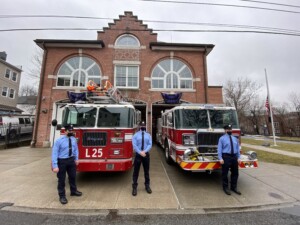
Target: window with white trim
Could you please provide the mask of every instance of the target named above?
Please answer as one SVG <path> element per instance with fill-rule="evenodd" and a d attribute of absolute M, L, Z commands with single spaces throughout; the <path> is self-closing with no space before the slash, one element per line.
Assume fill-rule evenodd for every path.
<path fill-rule="evenodd" d="M 9 79 L 10 77 L 11 70 L 10 69 L 6 69 L 5 76 L 5 77 Z"/>
<path fill-rule="evenodd" d="M 8 93 L 8 89 L 9 91 L 8 87 L 3 87 L 2 90 L 2 96 L 7 97 Z"/>
<path fill-rule="evenodd" d="M 14 89 L 10 89 L 9 92 L 9 98 L 10 98 L 14 99 L 15 95 L 15 90 Z"/>
<path fill-rule="evenodd" d="M 62 64 L 58 71 L 57 78 L 57 86 L 78 87 L 84 87 L 86 86 L 88 81 L 93 80 L 97 85 L 101 84 L 101 80 L 102 74 L 99 66 L 93 59 L 86 57 L 74 57 L 67 60 L 67 61 Z"/>
<path fill-rule="evenodd" d="M 188 66 L 186 64 L 179 60 L 175 59 L 167 59 L 158 63 L 154 68 L 151 75 L 152 85 L 152 89 L 192 89 L 193 87 L 193 78 L 192 73 Z"/>
<path fill-rule="evenodd" d="M 12 79 L 11 77 L 12 81 L 15 81 L 16 83 L 17 79 L 17 73 L 16 72 L 12 72 Z"/>
<path fill-rule="evenodd" d="M 135 36 L 129 34 L 125 34 L 121 36 L 116 40 L 115 45 L 115 46 L 124 47 L 138 47 L 140 46 L 140 42 L 139 41 Z"/>
<path fill-rule="evenodd" d="M 138 80 L 139 76 L 139 66 L 134 66 L 120 65 L 116 65 L 115 68 L 115 86 L 121 88 L 138 88 L 139 86 Z"/>

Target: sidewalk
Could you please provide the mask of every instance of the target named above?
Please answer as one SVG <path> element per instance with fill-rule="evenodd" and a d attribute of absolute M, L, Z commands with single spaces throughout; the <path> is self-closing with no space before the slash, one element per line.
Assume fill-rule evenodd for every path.
<path fill-rule="evenodd" d="M 268 147 L 260 146 L 256 145 L 246 144 L 242 143 L 242 147 L 246 147 L 259 150 L 269 152 L 283 155 L 297 158 L 300 158 L 300 153 L 286 151 L 275 149 Z M 299 147 L 300 149 L 300 144 Z"/>

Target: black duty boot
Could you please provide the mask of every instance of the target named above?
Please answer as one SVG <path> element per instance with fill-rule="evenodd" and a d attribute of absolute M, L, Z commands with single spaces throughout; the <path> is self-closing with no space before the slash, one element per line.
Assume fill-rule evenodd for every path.
<path fill-rule="evenodd" d="M 137 195 L 137 185 L 132 185 L 132 195 L 135 196 Z"/>
<path fill-rule="evenodd" d="M 150 194 L 152 193 L 152 191 L 150 187 L 151 186 L 146 186 L 145 188 L 147 193 Z"/>
<path fill-rule="evenodd" d="M 226 193 L 224 194 L 231 195 L 231 193 L 229 189 L 227 188 L 223 188 L 223 191 Z"/>

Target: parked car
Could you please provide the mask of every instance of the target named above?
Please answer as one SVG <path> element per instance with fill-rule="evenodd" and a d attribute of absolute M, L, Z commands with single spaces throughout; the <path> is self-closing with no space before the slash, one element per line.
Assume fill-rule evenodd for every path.
<path fill-rule="evenodd" d="M 33 132 L 34 118 L 34 116 L 30 115 L 15 115 L 7 116 L 2 115 L 1 117 L 0 115 L 0 133 L 1 137 L 3 137 L 9 134 L 9 138 L 13 139 L 14 138 L 19 134 L 28 134 Z"/>

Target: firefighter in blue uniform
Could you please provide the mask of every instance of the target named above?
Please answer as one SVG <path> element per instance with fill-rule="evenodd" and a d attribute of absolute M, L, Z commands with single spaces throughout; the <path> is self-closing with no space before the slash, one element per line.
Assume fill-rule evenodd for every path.
<path fill-rule="evenodd" d="M 65 191 L 65 185 L 66 173 L 68 174 L 69 184 L 70 186 L 71 196 L 81 196 L 83 193 L 77 190 L 76 181 L 76 167 L 78 164 L 78 148 L 76 139 L 73 135 L 73 125 L 66 125 L 65 128 L 66 135 L 62 136 L 56 140 L 53 146 L 52 153 L 52 172 L 57 173 L 58 183 L 57 187 L 59 196 L 59 201 L 63 204 L 67 204 L 68 202 Z"/>
<path fill-rule="evenodd" d="M 240 158 L 240 153 L 239 142 L 237 138 L 233 136 L 232 135 L 232 126 L 230 125 L 226 125 L 225 127 L 224 125 L 225 134 L 221 137 L 220 138 L 218 144 L 218 158 L 222 167 L 222 180 L 223 190 L 227 195 L 231 195 L 231 194 L 230 190 L 234 192 L 239 195 L 241 195 L 241 193 L 237 188 L 237 182 L 239 174 L 238 167 L 241 161 Z M 230 189 L 229 191 L 228 176 L 229 168 L 231 172 L 231 181 Z"/>
<path fill-rule="evenodd" d="M 132 139 L 133 148 L 135 152 L 134 168 L 133 177 L 132 191 L 132 195 L 135 196 L 137 195 L 138 177 L 141 164 L 143 165 L 145 181 L 145 188 L 147 192 L 151 195 L 152 191 L 150 187 L 150 179 L 149 172 L 150 162 L 150 158 L 149 151 L 151 150 L 152 144 L 152 138 L 150 134 L 146 132 L 146 126 L 145 122 L 141 122 L 140 125 L 140 130 L 134 134 L 134 135 Z"/>

